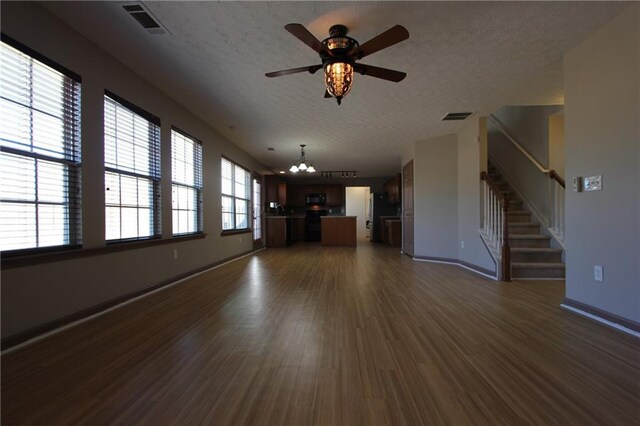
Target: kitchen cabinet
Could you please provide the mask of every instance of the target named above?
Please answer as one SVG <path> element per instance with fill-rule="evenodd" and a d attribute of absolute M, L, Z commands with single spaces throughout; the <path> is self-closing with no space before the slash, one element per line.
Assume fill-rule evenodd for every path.
<path fill-rule="evenodd" d="M 400 248 L 402 243 L 402 224 L 401 220 L 386 220 L 385 222 L 387 225 L 388 232 L 387 237 L 387 243 L 393 247 Z"/>
<path fill-rule="evenodd" d="M 335 184 L 337 185 L 287 185 L 287 195 L 286 197 L 287 205 L 291 207 L 304 207 L 306 204 L 306 196 L 310 194 L 321 193 L 325 194 L 326 198 L 326 206 L 331 207 L 339 207 L 344 205 L 344 195 L 345 189 L 344 185 Z"/>
<path fill-rule="evenodd" d="M 264 190 L 265 197 L 264 201 L 267 203 L 277 203 L 281 205 L 287 205 L 287 186 L 286 182 L 281 182 L 279 176 L 275 175 L 266 175 L 265 178 L 265 192 Z"/>
<path fill-rule="evenodd" d="M 297 242 L 304 241 L 305 237 L 305 216 L 266 216 L 266 246 L 270 248 L 283 248 L 290 244 Z"/>
<path fill-rule="evenodd" d="M 400 173 L 398 175 L 390 179 L 384 183 L 384 188 L 387 195 L 388 201 L 393 204 L 397 204 L 401 202 L 401 185 L 402 179 Z"/>
<path fill-rule="evenodd" d="M 286 247 L 287 237 L 287 229 L 286 218 L 283 216 L 267 216 L 266 219 L 266 246 L 269 248 L 281 248 Z"/>
<path fill-rule="evenodd" d="M 287 196 L 288 206 L 296 207 L 300 207 L 305 206 L 305 187 L 300 185 L 287 185 Z"/>
<path fill-rule="evenodd" d="M 356 216 L 323 216 L 321 219 L 321 242 L 322 246 L 349 246 L 353 247 L 357 246 Z"/>
<path fill-rule="evenodd" d="M 322 188 L 326 196 L 326 206 L 342 206 L 344 203 L 344 194 L 345 190 L 343 185 L 327 185 Z"/>

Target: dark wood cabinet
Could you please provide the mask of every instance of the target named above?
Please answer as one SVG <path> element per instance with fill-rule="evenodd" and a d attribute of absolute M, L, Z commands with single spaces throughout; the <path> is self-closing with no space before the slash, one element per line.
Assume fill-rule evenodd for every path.
<path fill-rule="evenodd" d="M 304 207 L 306 204 L 306 197 L 308 194 L 323 193 L 326 197 L 326 207 L 338 207 L 344 205 L 344 199 L 345 189 L 344 185 L 334 184 L 336 185 L 299 185 L 291 184 L 287 186 L 287 193 L 286 197 L 287 205 L 291 207 Z"/>
<path fill-rule="evenodd" d="M 401 186 L 402 178 L 400 174 L 384 183 L 384 187 L 386 194 L 387 192 L 388 201 L 393 204 L 397 204 L 401 202 Z"/>
<path fill-rule="evenodd" d="M 287 200 L 289 206 L 297 207 L 301 207 L 305 205 L 305 187 L 300 185 L 287 185 Z"/>
<path fill-rule="evenodd" d="M 345 187 L 342 185 L 327 185 L 322 187 L 324 192 L 326 196 L 326 206 L 342 206 L 344 203 L 344 199 Z"/>
<path fill-rule="evenodd" d="M 265 175 L 265 189 L 264 193 L 265 199 L 263 200 L 267 203 L 277 203 L 281 205 L 287 205 L 287 186 L 286 182 L 281 182 L 279 176 L 275 175 Z"/>

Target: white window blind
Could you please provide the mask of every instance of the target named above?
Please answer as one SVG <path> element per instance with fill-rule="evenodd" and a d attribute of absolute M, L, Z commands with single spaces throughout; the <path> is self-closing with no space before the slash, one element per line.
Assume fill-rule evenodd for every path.
<path fill-rule="evenodd" d="M 249 229 L 250 178 L 249 171 L 223 157 L 221 161 L 222 222 L 222 227 L 223 231 L 232 230 L 240 230 Z"/>
<path fill-rule="evenodd" d="M 104 99 L 104 147 L 105 179 L 105 233 L 107 241 L 111 241 L 152 238 L 160 235 L 160 123 L 158 118 L 140 109 L 111 93 L 107 92 Z"/>
<path fill-rule="evenodd" d="M 172 219 L 173 235 L 177 235 L 202 232 L 202 147 L 201 143 L 174 128 L 172 132 Z"/>
<path fill-rule="evenodd" d="M 3 34 L 0 55 L 1 68 L 0 94 L 0 250 L 8 251 L 60 246 L 73 246 L 81 244 L 80 139 L 80 77 L 14 41 Z"/>

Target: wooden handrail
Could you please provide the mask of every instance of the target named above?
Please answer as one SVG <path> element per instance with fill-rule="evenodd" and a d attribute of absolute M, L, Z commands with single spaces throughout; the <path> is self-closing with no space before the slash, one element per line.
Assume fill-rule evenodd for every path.
<path fill-rule="evenodd" d="M 509 199 L 507 195 L 502 193 L 497 187 L 488 174 L 483 170 L 480 175 L 481 180 L 484 180 L 495 194 L 500 201 L 502 207 L 509 206 Z"/>
<path fill-rule="evenodd" d="M 549 178 L 552 179 L 556 180 L 564 189 L 565 187 L 565 182 L 563 178 L 554 170 L 553 169 L 549 171 Z"/>

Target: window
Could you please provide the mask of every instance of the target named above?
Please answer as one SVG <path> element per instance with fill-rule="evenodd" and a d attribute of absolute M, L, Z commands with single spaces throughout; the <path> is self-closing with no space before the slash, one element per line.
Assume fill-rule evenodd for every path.
<path fill-rule="evenodd" d="M 60 246 L 72 246 L 81 244 L 80 141 L 80 77 L 25 47 L 3 34 L 0 55 L 1 66 L 0 101 L 0 250 L 5 251 Z"/>
<path fill-rule="evenodd" d="M 255 241 L 262 239 L 262 228 L 261 195 L 261 183 L 257 179 L 253 179 L 253 232 Z"/>
<path fill-rule="evenodd" d="M 250 174 L 247 170 L 223 157 L 221 161 L 222 223 L 222 231 L 237 230 L 245 230 L 249 229 L 249 220 L 250 184 Z"/>
<path fill-rule="evenodd" d="M 160 122 L 158 118 L 144 111 L 111 93 L 107 92 L 104 98 L 104 145 L 105 179 L 105 233 L 107 241 L 142 239 L 160 236 Z"/>
<path fill-rule="evenodd" d="M 177 235 L 202 232 L 202 147 L 200 142 L 186 135 L 174 128 L 172 132 L 172 213 L 173 235 Z"/>

